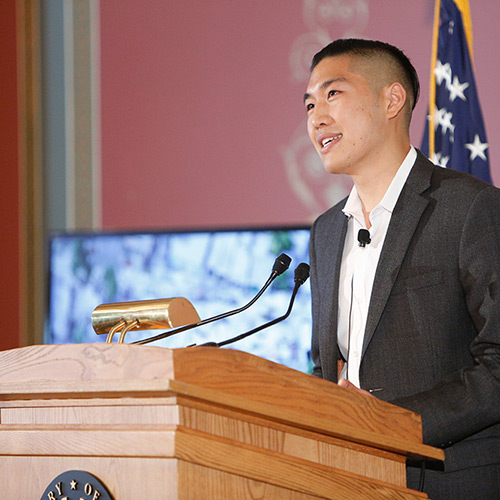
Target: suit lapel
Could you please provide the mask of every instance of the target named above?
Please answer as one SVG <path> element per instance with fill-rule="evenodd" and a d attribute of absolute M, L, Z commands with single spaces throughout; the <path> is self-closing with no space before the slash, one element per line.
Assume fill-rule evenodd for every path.
<path fill-rule="evenodd" d="M 339 235 L 339 237 L 327 242 L 327 246 L 324 251 L 326 255 L 323 259 L 317 259 L 326 264 L 322 269 L 323 277 L 322 281 L 326 286 L 322 293 L 325 297 L 324 302 L 325 306 L 321 313 L 323 327 L 321 330 L 327 336 L 322 338 L 321 342 L 324 377 L 330 380 L 337 380 L 337 360 L 339 356 L 338 351 L 337 335 L 338 319 L 338 302 L 340 270 L 344 248 L 345 236 L 347 231 L 348 219 L 342 211 L 338 211 L 331 223 L 331 234 L 335 235 Z"/>
<path fill-rule="evenodd" d="M 373 285 L 373 290 L 370 302 L 363 346 L 363 356 L 366 351 L 374 333 L 386 304 L 415 231 L 428 202 L 421 194 L 430 186 L 430 179 L 432 172 L 432 164 L 418 151 L 417 160 L 411 172 L 403 189 L 393 212 L 377 268 Z"/>

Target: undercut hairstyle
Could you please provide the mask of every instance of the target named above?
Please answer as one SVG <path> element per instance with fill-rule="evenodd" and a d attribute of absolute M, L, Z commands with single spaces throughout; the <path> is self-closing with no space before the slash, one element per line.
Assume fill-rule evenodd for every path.
<path fill-rule="evenodd" d="M 395 67 L 398 78 L 405 89 L 410 101 L 410 116 L 418 100 L 420 90 L 420 86 L 417 72 L 407 56 L 401 50 L 394 46 L 384 42 L 362 39 L 339 39 L 330 43 L 314 55 L 311 66 L 311 72 L 324 59 L 328 57 L 334 57 L 344 55 L 352 56 L 362 59 L 373 59 L 378 57 L 382 57 L 390 64 Z"/>

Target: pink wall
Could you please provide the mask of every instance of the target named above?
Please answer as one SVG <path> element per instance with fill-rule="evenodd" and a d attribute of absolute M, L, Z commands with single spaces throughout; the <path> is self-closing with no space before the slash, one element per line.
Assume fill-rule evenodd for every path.
<path fill-rule="evenodd" d="M 325 1 L 282 0 L 264 1 L 220 0 L 216 2 L 140 0 L 107 0 L 101 2 L 102 143 L 103 163 L 103 226 L 109 229 L 301 223 L 307 222 L 346 192 L 348 180 L 324 175 L 305 138 L 305 115 L 301 100 L 307 80 L 305 68 L 314 52 L 329 40 L 347 35 L 383 39 L 404 49 L 419 71 L 423 88 L 422 99 L 414 117 L 412 132 L 413 144 L 420 146 L 427 103 L 434 0 L 423 0 L 419 2 L 353 0 Z M 490 19 L 500 19 L 500 3 L 470 0 L 475 38 L 476 74 L 489 140 L 494 182 L 500 184 L 500 139 L 496 133 L 500 108 L 494 87 L 499 79 L 500 68 L 492 62 L 489 47 L 499 45 L 500 34 Z"/>

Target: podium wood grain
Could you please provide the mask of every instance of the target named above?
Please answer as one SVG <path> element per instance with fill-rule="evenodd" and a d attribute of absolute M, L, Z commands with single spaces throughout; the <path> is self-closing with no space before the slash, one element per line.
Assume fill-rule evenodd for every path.
<path fill-rule="evenodd" d="M 211 348 L 169 349 L 127 345 L 88 344 L 84 345 L 34 346 L 0 353 L 0 475 L 3 491 L 16 492 L 4 498 L 37 498 L 53 478 L 65 470 L 80 469 L 95 473 L 119 500 L 136 498 L 237 499 L 355 498 L 364 499 L 414 499 L 427 497 L 405 488 L 405 460 L 407 456 L 443 459 L 442 451 L 422 445 L 420 418 L 413 413 L 377 400 L 352 393 L 329 383 L 242 352 Z M 36 470 L 25 489 L 19 490 L 20 471 Z"/>

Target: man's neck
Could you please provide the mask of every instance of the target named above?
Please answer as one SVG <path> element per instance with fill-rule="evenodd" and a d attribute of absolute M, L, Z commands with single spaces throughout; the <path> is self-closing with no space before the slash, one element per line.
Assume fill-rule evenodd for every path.
<path fill-rule="evenodd" d="M 358 195 L 362 203 L 364 217 L 367 229 L 371 225 L 369 219 L 370 212 L 380 203 L 388 189 L 398 170 L 409 151 L 410 147 L 409 142 L 408 145 L 403 145 L 392 155 L 392 161 L 387 155 L 385 161 L 377 166 L 375 165 L 362 171 L 359 175 L 352 176 Z"/>

